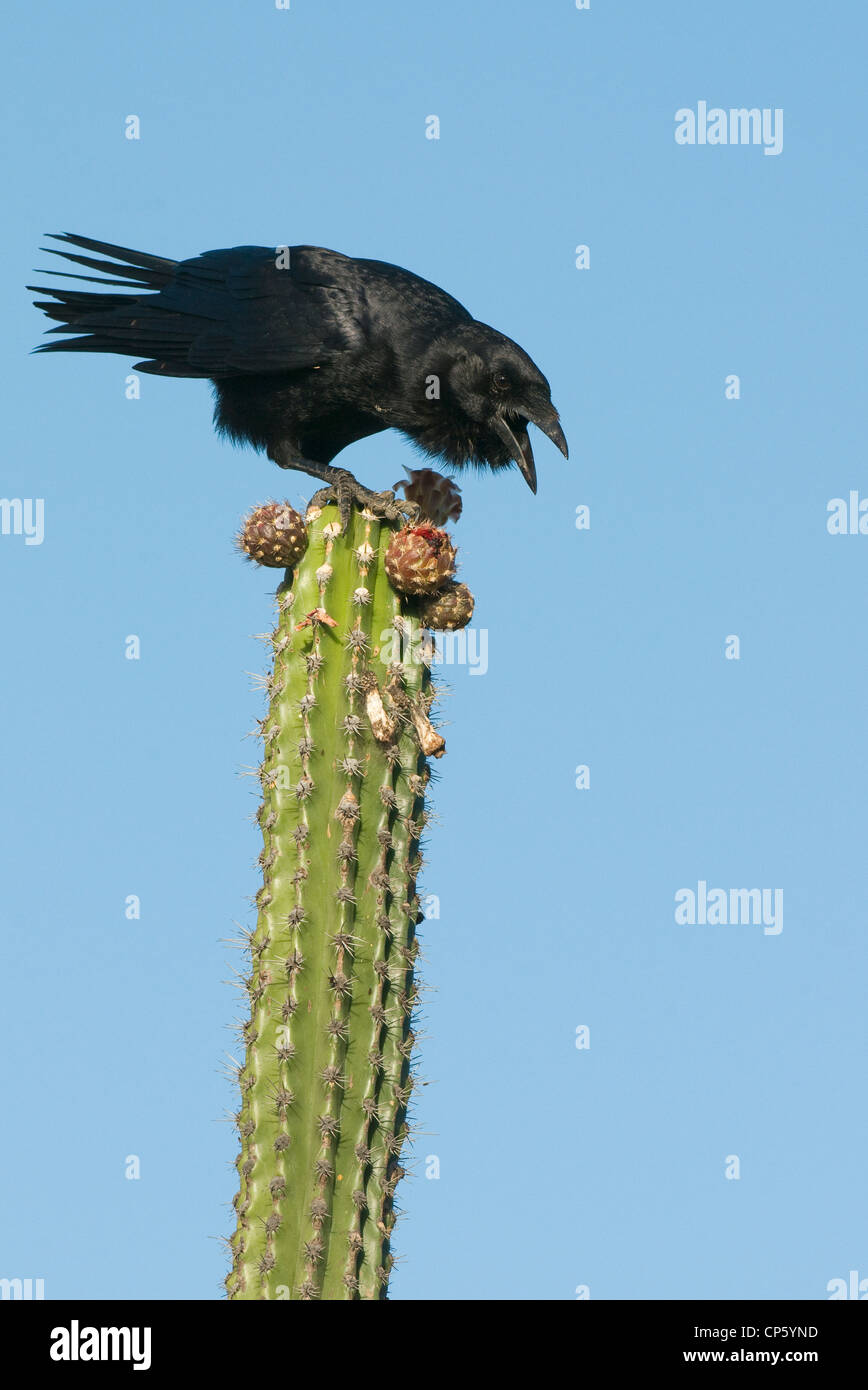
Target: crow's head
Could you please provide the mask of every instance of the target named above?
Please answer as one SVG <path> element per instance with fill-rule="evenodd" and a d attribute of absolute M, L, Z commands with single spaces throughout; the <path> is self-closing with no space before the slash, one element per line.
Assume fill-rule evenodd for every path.
<path fill-rule="evenodd" d="M 532 491 L 537 490 L 535 465 L 527 429 L 528 422 L 534 424 L 568 457 L 568 447 L 551 396 L 549 383 L 530 358 L 514 341 L 476 321 L 460 326 L 431 346 L 425 378 L 426 407 L 420 428 L 407 431 L 422 448 L 456 466 L 471 464 L 500 468 L 515 461 Z"/>

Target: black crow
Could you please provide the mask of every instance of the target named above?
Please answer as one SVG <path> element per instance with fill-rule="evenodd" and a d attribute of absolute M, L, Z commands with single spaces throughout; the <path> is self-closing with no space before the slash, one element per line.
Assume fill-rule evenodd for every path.
<path fill-rule="evenodd" d="M 301 470 L 327 483 L 315 500 L 337 499 L 344 525 L 354 500 L 394 520 L 402 512 L 392 493 L 373 493 L 330 461 L 350 443 L 388 428 L 396 428 L 427 454 L 459 469 L 468 465 L 501 469 L 515 462 L 534 493 L 537 476 L 526 424 L 533 423 L 567 456 L 568 450 L 546 379 L 518 344 L 472 317 L 461 304 L 438 287 L 397 266 L 309 246 L 268 248 L 249 246 L 216 250 L 179 262 L 70 234 L 51 237 L 109 260 L 46 247 L 51 253 L 115 279 L 50 271 L 65 278 L 136 292 L 124 293 L 35 286 L 27 288 L 53 297 L 35 303 L 61 325 L 48 332 L 74 335 L 44 345 L 36 351 L 90 351 L 142 357 L 135 369 L 160 376 L 210 378 L 216 391 L 215 427 L 230 438 L 264 450 L 281 467 Z"/>

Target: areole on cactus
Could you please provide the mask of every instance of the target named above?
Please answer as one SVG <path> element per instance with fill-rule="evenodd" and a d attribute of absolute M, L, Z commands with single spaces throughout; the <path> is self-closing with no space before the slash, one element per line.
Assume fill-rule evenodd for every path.
<path fill-rule="evenodd" d="M 263 884 L 257 896 L 257 922 L 248 940 L 250 1017 L 243 1027 L 245 1054 L 240 1073 L 238 1188 L 227 1295 L 233 1299 L 381 1299 L 387 1296 L 395 1197 L 413 1080 L 410 1067 L 417 923 L 422 919 L 417 891 L 430 757 L 441 757 L 446 745 L 429 720 L 434 695 L 423 635 L 425 620 L 391 583 L 384 558 L 402 532 L 359 510 L 343 534 L 333 508 L 309 510 L 303 545 L 290 518 L 296 566 L 278 589 L 268 712 L 260 727 L 265 751 L 260 769 Z M 281 505 L 272 503 L 246 519 L 241 545 L 260 563 L 276 563 Z M 455 557 L 447 537 L 435 550 Z"/>

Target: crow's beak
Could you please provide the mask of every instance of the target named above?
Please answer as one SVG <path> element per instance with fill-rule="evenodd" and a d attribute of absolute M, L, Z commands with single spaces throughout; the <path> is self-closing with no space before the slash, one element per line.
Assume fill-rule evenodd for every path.
<path fill-rule="evenodd" d="M 508 421 L 503 415 L 497 415 L 493 422 L 493 428 L 504 443 L 518 466 L 532 492 L 537 493 L 537 477 L 532 449 L 524 423 L 516 420 Z M 558 448 L 564 456 L 568 459 L 568 445 L 553 406 L 544 411 L 540 410 L 526 418 L 538 427 Z"/>
<path fill-rule="evenodd" d="M 496 415 L 492 423 L 495 431 L 501 439 L 517 464 L 529 487 L 534 494 L 537 490 L 537 478 L 534 459 L 527 431 L 523 423 L 518 421 L 508 422 L 503 415 Z"/>
<path fill-rule="evenodd" d="M 530 422 L 537 426 L 556 446 L 564 457 L 568 459 L 569 455 L 567 442 L 559 422 L 558 412 L 551 406 L 547 408 L 529 416 Z"/>

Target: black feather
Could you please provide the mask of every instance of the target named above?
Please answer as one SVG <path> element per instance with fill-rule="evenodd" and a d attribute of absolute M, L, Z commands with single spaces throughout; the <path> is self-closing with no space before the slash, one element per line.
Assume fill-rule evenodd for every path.
<path fill-rule="evenodd" d="M 518 344 L 475 320 L 459 302 L 432 283 L 386 262 L 353 258 L 315 246 L 276 248 L 248 246 L 216 250 L 180 262 L 65 232 L 50 238 L 76 250 L 43 249 L 97 275 L 52 270 L 46 274 L 104 287 L 106 292 L 62 286 L 29 286 L 40 298 L 35 305 L 60 325 L 47 331 L 59 336 L 36 351 L 113 353 L 136 358 L 136 370 L 156 375 L 213 379 L 217 391 L 216 424 L 229 437 L 266 448 L 280 463 L 326 476 L 322 468 L 347 444 L 392 426 L 407 435 L 421 450 L 459 468 L 472 463 L 501 469 L 515 460 L 534 489 L 535 472 L 525 424 L 535 422 L 566 452 L 546 380 Z"/>

